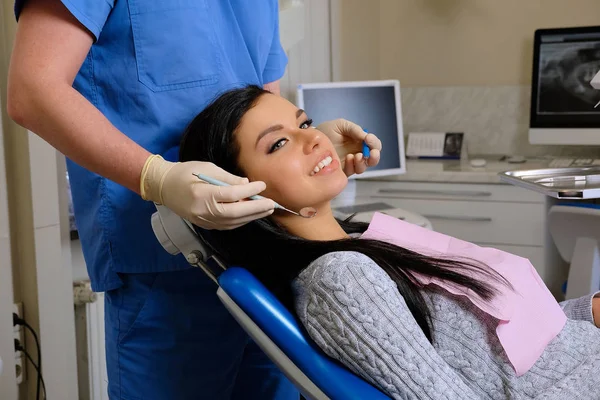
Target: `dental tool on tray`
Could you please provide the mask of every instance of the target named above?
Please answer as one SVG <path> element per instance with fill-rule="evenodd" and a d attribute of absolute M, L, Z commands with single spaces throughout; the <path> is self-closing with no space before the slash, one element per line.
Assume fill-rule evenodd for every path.
<path fill-rule="evenodd" d="M 317 212 L 314 208 L 310 207 L 304 207 L 298 212 L 293 211 L 282 206 L 275 201 L 275 208 L 286 211 L 293 214 L 300 216 L 304 218 L 311 218 L 315 216 Z M 197 174 L 193 173 L 197 178 L 210 184 L 218 186 L 230 186 L 230 184 L 226 183 L 210 177 L 206 176 L 202 174 Z M 258 195 L 255 195 L 248 198 L 254 200 L 264 199 L 265 197 Z"/>

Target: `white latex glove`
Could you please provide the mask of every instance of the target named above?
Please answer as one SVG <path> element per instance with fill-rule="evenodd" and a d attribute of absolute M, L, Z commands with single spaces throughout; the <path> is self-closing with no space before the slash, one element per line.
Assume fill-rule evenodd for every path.
<path fill-rule="evenodd" d="M 324 133 L 332 142 L 341 161 L 343 170 L 347 176 L 363 173 L 369 167 L 376 166 L 379 162 L 382 145 L 380 140 L 374 134 L 364 132 L 360 126 L 350 121 L 343 119 L 337 119 L 322 123 L 315 128 Z M 362 144 L 364 140 L 370 148 L 370 157 L 365 158 L 362 153 Z"/>
<path fill-rule="evenodd" d="M 265 183 L 258 181 L 249 183 L 248 179 L 239 177 L 231 174 L 211 163 L 194 161 L 179 163 L 168 162 L 156 154 L 148 158 L 141 175 L 140 190 L 143 198 L 166 206 L 181 217 L 202 228 L 224 230 L 237 228 L 251 221 L 265 217 L 273 213 L 274 209 L 274 202 L 269 199 L 242 201 L 263 191 L 266 187 Z M 227 183 L 233 186 L 222 187 L 209 184 L 198 179 L 193 173 L 206 175 Z"/>

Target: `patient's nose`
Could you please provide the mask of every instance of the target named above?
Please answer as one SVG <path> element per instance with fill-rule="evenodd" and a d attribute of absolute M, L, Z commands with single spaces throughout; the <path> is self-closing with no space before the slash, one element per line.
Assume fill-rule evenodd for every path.
<path fill-rule="evenodd" d="M 304 147 L 305 154 L 309 154 L 315 150 L 321 145 L 323 138 L 323 133 L 316 129 L 311 128 L 303 130 L 303 134 L 305 142 Z"/>

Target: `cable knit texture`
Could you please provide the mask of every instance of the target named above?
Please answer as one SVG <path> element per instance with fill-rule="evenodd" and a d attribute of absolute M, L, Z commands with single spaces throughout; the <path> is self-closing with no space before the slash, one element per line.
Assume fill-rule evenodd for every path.
<path fill-rule="evenodd" d="M 414 319 L 392 279 L 372 260 L 363 254 L 354 252 L 337 252 L 325 255 L 314 261 L 293 283 L 297 315 L 311 337 L 323 351 L 395 399 L 465 400 L 470 399 L 545 399 L 549 400 L 600 399 L 600 330 L 592 323 L 591 296 L 560 303 L 569 320 L 561 332 L 549 345 L 533 367 L 521 377 L 517 377 L 495 333 L 497 320 L 483 312 L 464 297 L 452 295 L 435 286 L 429 286 L 423 292 L 432 315 L 432 329 L 433 343 L 429 342 Z"/>

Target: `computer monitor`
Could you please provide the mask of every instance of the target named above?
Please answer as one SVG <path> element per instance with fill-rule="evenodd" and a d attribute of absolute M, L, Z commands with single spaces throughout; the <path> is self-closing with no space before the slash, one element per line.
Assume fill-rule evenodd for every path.
<path fill-rule="evenodd" d="M 378 165 L 370 168 L 362 174 L 353 176 L 350 178 L 364 178 L 387 175 L 405 174 L 406 170 L 405 164 L 404 141 L 399 80 L 381 80 L 379 81 L 364 81 L 302 84 L 298 85 L 297 98 L 298 107 L 305 110 L 309 118 L 313 119 L 314 126 L 326 121 L 341 118 L 354 122 L 370 132 L 376 134 L 382 143 L 381 159 Z"/>
<path fill-rule="evenodd" d="M 600 145 L 600 91 L 594 89 L 589 83 L 600 69 L 600 26 L 586 27 L 547 29 L 540 29 L 535 32 L 530 117 L 529 140 L 531 144 L 572 145 Z"/>

